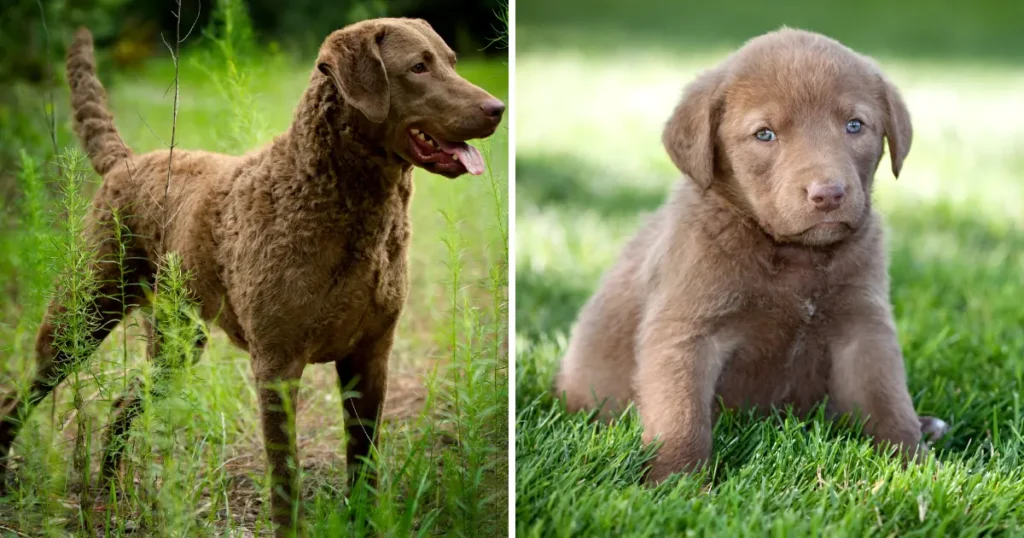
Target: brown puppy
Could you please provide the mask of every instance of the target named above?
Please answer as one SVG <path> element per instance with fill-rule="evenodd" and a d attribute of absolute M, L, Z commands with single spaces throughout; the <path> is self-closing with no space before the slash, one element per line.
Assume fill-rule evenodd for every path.
<path fill-rule="evenodd" d="M 76 131 L 103 181 L 96 196 L 89 236 L 101 253 L 93 268 L 102 287 L 94 305 L 97 318 L 93 333 L 96 345 L 120 322 L 122 312 L 146 301 L 140 286 L 125 290 L 129 304 L 121 305 L 116 265 L 102 262 L 114 252 L 113 210 L 121 214 L 130 230 L 128 281 L 153 286 L 157 265 L 168 252 L 178 252 L 194 277 L 190 286 L 205 319 L 215 321 L 238 346 L 249 351 L 258 388 L 267 458 L 273 479 L 272 516 L 279 535 L 290 534 L 302 516 L 295 517 L 297 456 L 293 414 L 297 383 L 306 364 L 334 362 L 341 386 L 353 386 L 359 397 L 346 400 L 347 461 L 352 478 L 375 442 L 395 328 L 407 295 L 407 251 L 409 240 L 413 165 L 450 177 L 484 171 L 482 156 L 463 141 L 492 135 L 501 119 L 505 104 L 457 75 L 454 53 L 424 20 L 382 19 L 358 23 L 332 33 L 324 43 L 289 130 L 262 149 L 240 157 L 194 151 L 174 151 L 169 179 L 167 151 L 133 155 L 120 141 L 96 74 L 90 32 L 80 29 L 67 57 Z M 37 375 L 26 400 L 11 395 L 0 409 L 0 487 L 9 449 L 25 416 L 68 374 L 75 360 L 54 348 L 58 304 L 52 304 L 37 338 Z M 130 394 L 115 406 L 114 441 L 126 431 L 142 406 L 137 394 Z M 104 475 L 114 474 L 121 448 L 115 441 L 106 452 Z M 159 355 L 159 333 L 149 346 Z"/>
<path fill-rule="evenodd" d="M 657 482 L 678 471 L 696 469 L 711 456 L 716 395 L 729 407 L 791 406 L 805 413 L 827 396 L 832 413 L 863 413 L 866 430 L 876 441 L 899 445 L 907 455 L 916 454 L 923 430 L 935 437 L 945 432 L 944 422 L 916 416 L 908 391 L 890 304 L 886 257 L 879 216 L 870 207 L 870 189 L 887 138 L 893 172 L 898 175 L 911 144 L 910 114 L 896 89 L 873 62 L 825 36 L 787 28 L 753 39 L 719 66 L 691 82 L 664 131 L 663 142 L 674 163 L 688 178 L 629 244 L 582 311 L 555 384 L 571 410 L 599 407 L 610 418 L 634 398 L 643 420 L 645 442 L 661 442 L 648 479 Z"/>

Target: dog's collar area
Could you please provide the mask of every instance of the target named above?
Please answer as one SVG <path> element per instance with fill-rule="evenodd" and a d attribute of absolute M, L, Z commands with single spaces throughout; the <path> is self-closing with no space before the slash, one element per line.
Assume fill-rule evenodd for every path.
<path fill-rule="evenodd" d="M 825 270 L 829 268 L 834 257 L 833 249 L 822 249 L 789 243 L 775 243 L 768 262 L 774 273 L 786 267 L 793 268 L 812 268 L 818 270 Z"/>
<path fill-rule="evenodd" d="M 354 150 L 360 155 L 380 161 L 382 165 L 391 166 L 403 164 L 403 160 L 395 156 L 394 152 L 389 151 L 379 144 L 369 142 L 365 137 L 361 135 L 353 124 L 348 122 L 342 122 L 339 127 L 338 134 L 349 142 L 346 149 L 350 150 Z"/>
<path fill-rule="evenodd" d="M 333 152 L 351 153 L 357 156 L 368 158 L 385 167 L 397 167 L 405 162 L 401 159 L 396 157 L 393 151 L 389 150 L 378 137 L 368 136 L 374 128 L 362 114 L 345 101 L 332 81 L 325 76 L 320 82 L 308 89 L 303 98 L 303 102 L 309 100 L 315 102 L 316 115 L 313 119 L 314 123 L 303 127 L 304 139 L 314 138 L 320 146 L 326 142 Z M 321 140 L 322 134 L 316 133 L 315 122 L 325 122 L 333 133 L 331 137 Z"/>
<path fill-rule="evenodd" d="M 829 245 L 819 246 L 804 244 L 797 242 L 781 240 L 774 235 L 770 230 L 758 224 L 753 225 L 760 234 L 765 249 L 759 258 L 763 258 L 761 263 L 768 268 L 771 273 L 777 273 L 785 269 L 812 269 L 822 271 L 828 269 L 831 265 L 837 250 L 842 248 L 848 237 Z"/>

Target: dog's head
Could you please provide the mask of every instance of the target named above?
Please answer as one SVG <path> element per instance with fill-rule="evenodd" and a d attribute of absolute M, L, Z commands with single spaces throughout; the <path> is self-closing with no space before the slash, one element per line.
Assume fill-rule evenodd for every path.
<path fill-rule="evenodd" d="M 505 109 L 504 103 L 459 76 L 455 69 L 456 55 L 426 22 L 418 19 L 389 18 L 364 21 L 333 32 L 323 43 L 317 61 L 318 70 L 332 80 L 347 105 L 356 109 L 372 123 L 379 124 L 384 146 L 412 164 L 451 178 L 467 173 L 481 174 L 485 168 L 482 155 L 464 141 L 490 136 L 496 130 Z"/>
<path fill-rule="evenodd" d="M 703 74 L 688 86 L 664 132 L 663 141 L 674 164 L 701 187 L 716 191 L 751 217 L 776 241 L 822 247 L 843 240 L 862 225 L 870 212 L 870 193 L 874 175 L 883 154 L 883 138 L 888 140 L 892 171 L 897 177 L 911 145 L 912 130 L 908 110 L 896 88 L 871 60 L 822 35 L 797 30 L 785 29 L 753 39 L 718 67 Z"/>

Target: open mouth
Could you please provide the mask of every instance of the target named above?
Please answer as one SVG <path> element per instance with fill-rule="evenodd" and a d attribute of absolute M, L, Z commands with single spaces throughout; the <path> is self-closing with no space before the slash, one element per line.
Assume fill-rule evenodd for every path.
<path fill-rule="evenodd" d="M 458 141 L 446 141 L 416 128 L 410 128 L 408 132 L 411 143 L 411 156 L 415 163 L 433 172 L 453 177 L 467 172 L 474 175 L 481 175 L 485 169 L 484 161 L 478 150 L 464 142 Z"/>

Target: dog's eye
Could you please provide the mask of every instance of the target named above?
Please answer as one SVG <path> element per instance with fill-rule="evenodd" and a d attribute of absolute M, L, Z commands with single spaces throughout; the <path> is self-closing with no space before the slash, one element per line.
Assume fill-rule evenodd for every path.
<path fill-rule="evenodd" d="M 774 132 L 770 129 L 765 128 L 759 130 L 755 133 L 755 137 L 760 141 L 765 142 L 770 142 L 776 140 L 776 136 Z"/>
<path fill-rule="evenodd" d="M 422 62 L 415 65 L 411 68 L 411 71 L 418 74 L 423 73 L 427 71 L 427 67 L 424 62 L 423 64 Z"/>
<path fill-rule="evenodd" d="M 851 119 L 853 120 L 848 121 L 846 125 L 846 130 L 848 133 L 855 134 L 860 132 L 863 125 L 861 121 L 856 119 Z"/>

